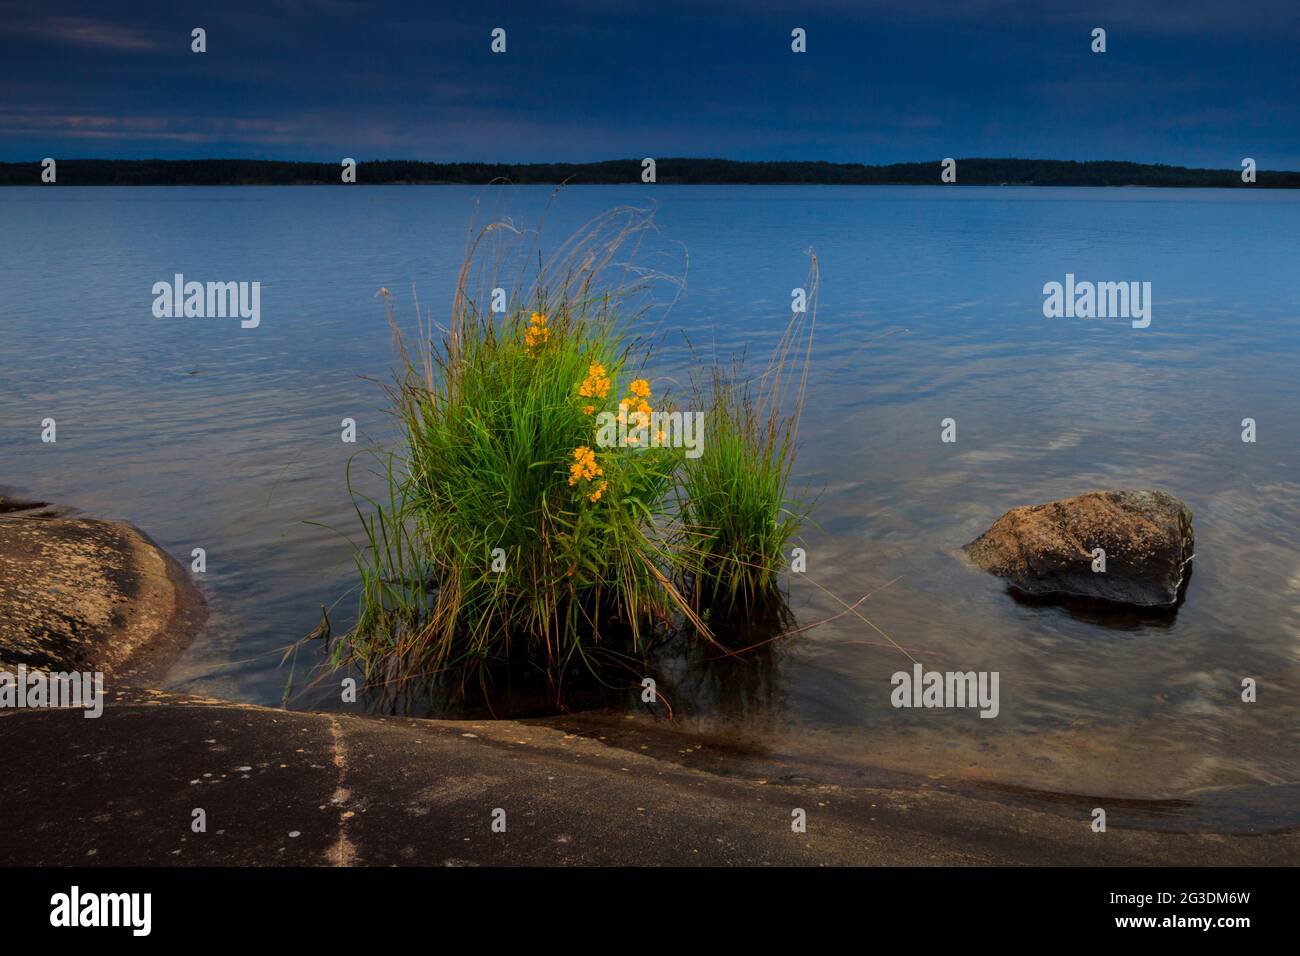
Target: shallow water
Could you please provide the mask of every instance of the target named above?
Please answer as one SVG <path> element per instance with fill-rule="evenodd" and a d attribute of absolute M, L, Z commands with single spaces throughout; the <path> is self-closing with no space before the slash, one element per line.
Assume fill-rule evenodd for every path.
<path fill-rule="evenodd" d="M 822 272 L 817 348 L 796 476 L 819 500 L 804 537 L 809 574 L 792 579 L 791 604 L 802 624 L 828 617 L 870 590 L 861 619 L 849 614 L 740 663 L 660 660 L 660 680 L 683 727 L 780 756 L 786 765 L 882 765 L 943 779 L 968 777 L 1051 791 L 1153 798 L 1213 787 L 1275 785 L 1300 780 L 1300 419 L 1300 194 L 1263 191 L 973 188 L 679 187 L 570 187 L 547 211 L 543 243 L 551 248 L 580 224 L 620 203 L 658 202 L 654 266 L 687 276 L 652 368 L 680 382 L 690 364 L 679 330 L 698 345 L 766 351 L 780 333 L 815 246 Z M 7 249 L 0 302 L 0 483 L 34 496 L 136 523 L 176 556 L 206 548 L 210 625 L 172 670 L 170 688 L 278 705 L 290 679 L 280 651 L 308 631 L 353 582 L 344 534 L 357 531 L 343 477 L 351 447 L 338 440 L 340 419 L 356 418 L 363 443 L 389 439 L 380 386 L 392 356 L 378 287 L 392 288 L 409 319 L 412 283 L 436 316 L 445 316 L 476 200 L 534 225 L 551 191 L 526 187 L 493 192 L 459 187 L 258 188 L 2 189 L 0 227 Z M 1008 508 L 1098 488 L 1156 486 L 1178 494 L 1194 512 L 1198 555 L 1185 602 L 1173 618 L 1107 619 L 1013 601 L 997 580 L 970 567 L 959 550 Z M 890 707 L 890 675 L 911 665 L 881 631 L 933 669 L 999 671 L 1000 715 Z M 262 281 L 262 326 L 244 330 L 232 319 L 154 319 L 151 286 L 180 272 L 190 279 Z M 1069 274 L 1096 281 L 1150 280 L 1155 300 L 1149 329 L 1120 320 L 1044 319 L 1042 285 Z M 293 705 L 338 708 L 336 683 L 302 691 L 310 659 L 298 657 Z M 43 418 L 57 419 L 58 443 L 40 443 Z M 1240 701 L 1242 678 L 1258 681 L 1258 703 Z M 940 420 L 957 419 L 957 442 L 940 442 Z M 1258 443 L 1240 441 L 1244 417 L 1258 421 Z M 343 628 L 354 599 L 345 595 L 333 618 Z"/>

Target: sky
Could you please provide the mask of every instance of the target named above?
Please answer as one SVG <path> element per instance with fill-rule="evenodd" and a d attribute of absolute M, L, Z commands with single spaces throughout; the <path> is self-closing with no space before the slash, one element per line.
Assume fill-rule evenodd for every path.
<path fill-rule="evenodd" d="M 881 163 L 972 157 L 1111 159 L 1236 169 L 1247 155 L 1263 169 L 1300 169 L 1300 0 L 1097 0 L 946 0 L 786 2 L 775 0 L 624 0 L 369 2 L 346 0 L 226 0 L 221 3 L 0 0 L 0 162 L 61 158 L 255 158 L 328 161 L 400 158 L 436 161 L 570 161 L 681 156 Z M 791 52 L 791 30 L 805 29 L 807 53 Z M 194 27 L 206 30 L 207 52 L 190 51 Z M 1092 53 L 1092 30 L 1106 29 L 1106 53 Z M 506 53 L 493 54 L 491 33 L 506 30 Z"/>

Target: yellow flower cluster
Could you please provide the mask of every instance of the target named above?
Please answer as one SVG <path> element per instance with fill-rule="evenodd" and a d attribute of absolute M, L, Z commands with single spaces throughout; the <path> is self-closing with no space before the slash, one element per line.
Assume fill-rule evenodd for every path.
<path fill-rule="evenodd" d="M 530 326 L 525 333 L 525 345 L 531 348 L 546 342 L 549 338 L 549 330 L 546 315 L 535 311 L 530 318 Z"/>
<path fill-rule="evenodd" d="M 572 486 L 583 480 L 588 480 L 603 475 L 603 471 L 597 463 L 594 451 L 586 446 L 581 446 L 573 451 L 575 461 L 570 466 L 570 472 L 568 484 Z"/>
<path fill-rule="evenodd" d="M 634 416 L 641 419 L 642 426 L 649 423 L 652 408 L 649 402 L 652 392 L 649 382 L 644 379 L 637 379 L 630 382 L 628 396 L 619 401 L 619 422 L 627 423 L 630 408 L 635 404 Z M 594 452 L 589 446 L 582 446 L 573 451 L 574 462 L 570 465 L 568 484 L 572 486 L 604 476 L 603 471 L 597 463 Z M 598 363 L 590 363 L 585 379 L 578 386 L 578 395 L 583 398 L 604 400 L 609 396 L 612 384 L 605 367 Z M 586 495 L 592 503 L 600 501 L 608 485 L 608 480 L 602 480 Z M 584 414 L 592 414 L 598 409 L 594 403 L 584 407 Z M 625 440 L 629 444 L 640 443 L 637 435 L 627 435 Z M 660 440 L 664 437 L 661 431 Z"/>
<path fill-rule="evenodd" d="M 586 446 L 582 446 L 574 450 L 574 463 L 570 465 L 570 472 L 568 483 L 571 487 L 581 481 L 590 480 L 603 475 L 603 470 L 596 462 L 594 450 Z M 599 501 L 609 482 L 602 480 L 595 490 L 588 495 L 589 500 L 593 502 Z"/>
<path fill-rule="evenodd" d="M 618 421 L 622 424 L 630 424 L 638 428 L 648 426 L 653 409 L 648 400 L 652 393 L 650 383 L 644 379 L 636 379 L 630 383 L 628 395 L 619 402 Z M 626 444 L 635 445 L 639 443 L 639 437 L 633 434 L 628 434 L 625 439 Z"/>
<path fill-rule="evenodd" d="M 652 413 L 652 408 L 648 401 L 652 393 L 651 387 L 646 379 L 636 379 L 630 383 L 628 397 L 623 401 L 629 405 L 636 401 L 636 412 L 647 417 Z"/>
<path fill-rule="evenodd" d="M 581 397 L 603 399 L 607 397 L 611 386 L 605 367 L 598 363 L 592 363 L 589 367 L 586 378 L 579 386 L 578 393 Z M 586 405 L 583 413 L 590 415 L 595 413 L 596 405 Z"/>

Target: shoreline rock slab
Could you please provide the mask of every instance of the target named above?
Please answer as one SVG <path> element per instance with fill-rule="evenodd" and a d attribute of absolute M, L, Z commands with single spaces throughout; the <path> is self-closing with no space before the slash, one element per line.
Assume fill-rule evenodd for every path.
<path fill-rule="evenodd" d="M 178 646 L 197 632 L 206 615 L 203 598 L 182 567 L 137 529 L 126 523 L 69 517 L 44 517 L 48 513 L 40 503 L 26 503 L 37 507 L 11 508 L 0 514 L 0 665 L 10 669 L 22 664 L 42 670 L 125 671 Z"/>
<path fill-rule="evenodd" d="M 25 835 L 0 845 L 0 864 L 10 866 L 398 866 L 1111 865 L 1283 865 L 1296 859 L 1300 836 L 1294 825 L 1266 831 L 1255 826 L 1198 832 L 1152 828 L 1142 801 L 1107 801 L 1117 823 L 1101 840 L 1087 826 L 1098 796 L 1038 800 L 922 779 L 894 786 L 828 784 L 809 779 L 774 780 L 756 768 L 720 775 L 641 750 L 634 735 L 622 746 L 529 721 L 462 722 L 285 711 L 151 691 L 111 700 L 100 719 L 86 720 L 74 710 L 0 712 L 0 762 L 25 768 L 0 789 L 0 815 L 10 833 Z M 189 826 L 194 807 L 206 808 L 208 832 L 195 834 Z M 791 832 L 792 807 L 807 810 L 808 832 Z M 32 760 L 32 754 L 78 754 L 75 774 L 64 760 Z M 492 810 L 507 810 L 507 832 L 492 832 Z"/>
<path fill-rule="evenodd" d="M 1041 505 L 1012 508 L 964 550 L 979 568 L 1007 579 L 1013 588 L 1028 595 L 1083 598 L 1142 607 L 1172 607 L 1180 601 L 1195 548 L 1191 512 L 1177 497 L 1160 490 L 1099 491 Z M 1104 552 L 1105 571 L 1094 570 L 1096 548 Z"/>

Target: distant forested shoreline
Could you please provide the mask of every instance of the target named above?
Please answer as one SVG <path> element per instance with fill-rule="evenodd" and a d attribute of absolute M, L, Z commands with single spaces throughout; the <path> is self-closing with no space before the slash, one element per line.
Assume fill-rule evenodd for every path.
<path fill-rule="evenodd" d="M 1300 172 L 1259 169 L 1254 184 L 1243 183 L 1241 169 L 1196 169 L 1165 165 L 1110 161 L 1076 162 L 1050 159 L 956 159 L 956 185 L 1219 187 L 1300 188 Z M 295 162 L 236 159 L 175 160 L 56 159 L 55 186 L 264 185 L 343 185 L 341 163 Z M 940 161 L 883 165 L 794 161 L 740 161 L 692 158 L 657 158 L 654 175 L 658 184 L 710 185 L 715 184 L 940 185 Z M 642 182 L 642 159 L 625 159 L 591 163 L 438 163 L 404 160 L 361 161 L 356 164 L 356 184 L 445 184 L 484 185 L 499 181 L 521 184 L 625 184 Z M 0 185 L 27 186 L 42 185 L 42 163 L 36 162 L 0 163 Z"/>

